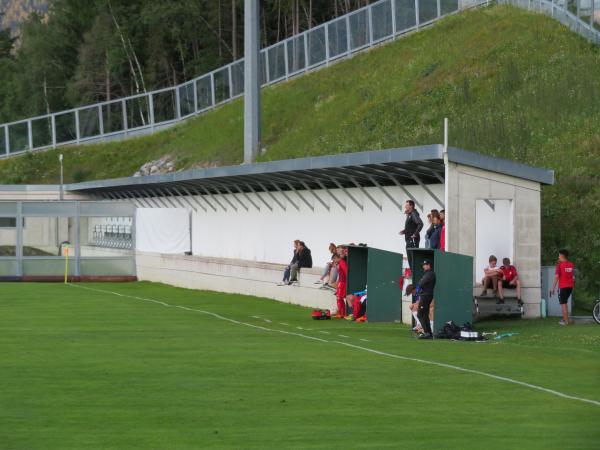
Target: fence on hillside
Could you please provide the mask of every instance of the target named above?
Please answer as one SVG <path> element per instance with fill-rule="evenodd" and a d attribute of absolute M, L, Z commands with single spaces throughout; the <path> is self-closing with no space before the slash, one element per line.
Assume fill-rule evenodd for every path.
<path fill-rule="evenodd" d="M 29 150 L 40 150 L 64 145 L 107 140 L 153 132 L 193 116 L 203 113 L 243 95 L 244 83 L 244 62 L 243 58 L 183 84 L 146 93 L 58 112 L 0 125 L 0 158 L 23 153 Z M 380 0 L 372 4 L 332 20 L 261 50 L 261 85 L 266 86 L 331 63 L 382 42 L 424 27 L 443 17 L 459 10 L 459 0 Z M 486 3 L 479 0 L 475 3 Z"/>
<path fill-rule="evenodd" d="M 518 7 L 532 11 L 542 13 L 552 17 L 593 43 L 600 46 L 600 0 L 498 0 L 499 3 L 511 4 Z"/>
<path fill-rule="evenodd" d="M 0 125 L 0 158 L 21 154 L 31 150 L 41 150 L 65 145 L 107 140 L 150 133 L 199 114 L 206 112 L 243 95 L 244 83 L 244 62 L 243 58 L 183 84 L 136 95 Z M 483 0 L 381 0 L 308 30 L 261 50 L 261 85 L 266 86 L 330 64 L 385 41 L 413 32 L 457 11 L 489 3 Z M 594 42 L 600 43 L 600 35 L 593 25 L 600 22 L 600 0 L 499 0 L 524 8 L 549 14 Z"/>

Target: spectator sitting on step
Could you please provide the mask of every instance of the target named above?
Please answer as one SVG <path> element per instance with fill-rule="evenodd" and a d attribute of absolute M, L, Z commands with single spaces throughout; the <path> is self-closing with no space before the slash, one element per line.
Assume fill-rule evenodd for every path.
<path fill-rule="evenodd" d="M 290 285 L 295 282 L 298 282 L 297 276 L 300 269 L 305 268 L 312 268 L 312 258 L 310 249 L 307 247 L 303 241 L 300 241 L 298 245 L 298 257 L 296 262 L 290 264 L 290 279 L 288 283 Z"/>
<path fill-rule="evenodd" d="M 516 288 L 517 297 L 518 303 L 521 307 L 523 304 L 521 297 L 521 284 L 517 269 L 513 264 L 512 266 L 509 258 L 503 258 L 503 264 L 500 268 L 503 274 L 501 285 L 501 289 L 509 289 Z"/>
<path fill-rule="evenodd" d="M 287 285 L 290 279 L 291 267 L 292 265 L 297 263 L 298 255 L 298 249 L 300 242 L 300 240 L 294 240 L 294 246 L 293 257 L 289 265 L 285 267 L 282 282 L 278 284 L 281 286 L 283 285 Z"/>
<path fill-rule="evenodd" d="M 332 255 L 332 258 L 329 278 L 328 281 L 323 284 L 319 289 L 329 289 L 335 291 L 337 287 L 338 281 L 338 276 L 340 256 L 337 253 L 337 248 L 336 250 L 336 254 Z"/>
<path fill-rule="evenodd" d="M 337 246 L 333 243 L 329 243 L 329 251 L 331 254 L 330 260 L 326 264 L 324 268 L 323 273 L 319 279 L 314 284 L 323 284 L 327 283 L 324 279 L 331 280 L 332 276 L 333 261 L 334 257 L 337 253 Z"/>
<path fill-rule="evenodd" d="M 484 278 L 482 279 L 483 289 L 481 297 L 487 296 L 487 291 L 491 286 L 494 294 L 499 296 L 498 304 L 504 303 L 502 287 L 502 283 L 501 283 L 503 275 L 502 271 L 497 265 L 497 259 L 493 254 L 489 258 L 489 265 L 484 268 Z"/>

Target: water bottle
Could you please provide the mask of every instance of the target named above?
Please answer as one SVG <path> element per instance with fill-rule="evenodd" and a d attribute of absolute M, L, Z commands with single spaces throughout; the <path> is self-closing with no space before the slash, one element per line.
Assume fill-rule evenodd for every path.
<path fill-rule="evenodd" d="M 547 316 L 547 309 L 546 300 L 545 298 L 541 298 L 540 309 L 541 307 L 541 316 L 542 318 L 546 318 Z"/>

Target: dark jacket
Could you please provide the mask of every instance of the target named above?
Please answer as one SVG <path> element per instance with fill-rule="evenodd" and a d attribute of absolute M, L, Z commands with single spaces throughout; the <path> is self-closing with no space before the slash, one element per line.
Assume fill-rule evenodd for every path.
<path fill-rule="evenodd" d="M 434 270 L 426 271 L 419 282 L 419 289 L 420 295 L 432 296 L 433 295 L 436 282 L 436 276 Z"/>
<path fill-rule="evenodd" d="M 299 268 L 312 268 L 312 257 L 310 249 L 306 247 L 304 247 L 298 254 L 297 263 Z"/>
<path fill-rule="evenodd" d="M 429 242 L 431 250 L 432 249 L 440 249 L 440 243 L 442 226 L 440 224 L 436 224 L 435 226 L 434 224 L 433 230 L 429 238 Z"/>
<path fill-rule="evenodd" d="M 423 223 L 417 211 L 415 210 L 406 216 L 405 226 L 404 230 L 405 234 L 405 240 L 409 241 L 413 239 L 412 236 L 416 235 L 415 239 L 417 242 L 420 238 L 419 234 L 423 227 Z"/>
<path fill-rule="evenodd" d="M 298 252 L 295 250 L 294 249 L 293 256 L 293 257 L 290 264 L 292 264 L 297 263 L 298 259 Z"/>

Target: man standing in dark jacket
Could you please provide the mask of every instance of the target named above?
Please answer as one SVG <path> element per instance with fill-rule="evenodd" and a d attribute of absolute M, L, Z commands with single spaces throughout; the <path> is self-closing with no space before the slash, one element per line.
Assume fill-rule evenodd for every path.
<path fill-rule="evenodd" d="M 436 277 L 435 273 L 432 269 L 431 262 L 428 260 L 423 260 L 423 266 L 424 274 L 419 282 L 419 286 L 418 291 L 420 292 L 418 317 L 423 329 L 423 334 L 419 335 L 419 339 L 432 339 L 433 335 L 430 322 L 429 315 L 430 306 L 433 299 L 434 292 L 436 281 Z"/>
<path fill-rule="evenodd" d="M 418 213 L 415 208 L 415 204 L 413 200 L 407 200 L 405 203 L 405 216 L 406 214 L 405 228 L 399 233 L 405 236 L 406 248 L 419 248 L 420 232 L 423 227 L 423 223 Z"/>
<path fill-rule="evenodd" d="M 297 281 L 297 276 L 299 269 L 304 268 L 312 268 L 312 257 L 310 249 L 306 247 L 304 242 L 300 240 L 298 247 L 298 255 L 297 260 L 290 265 L 291 273 L 289 284 Z"/>

